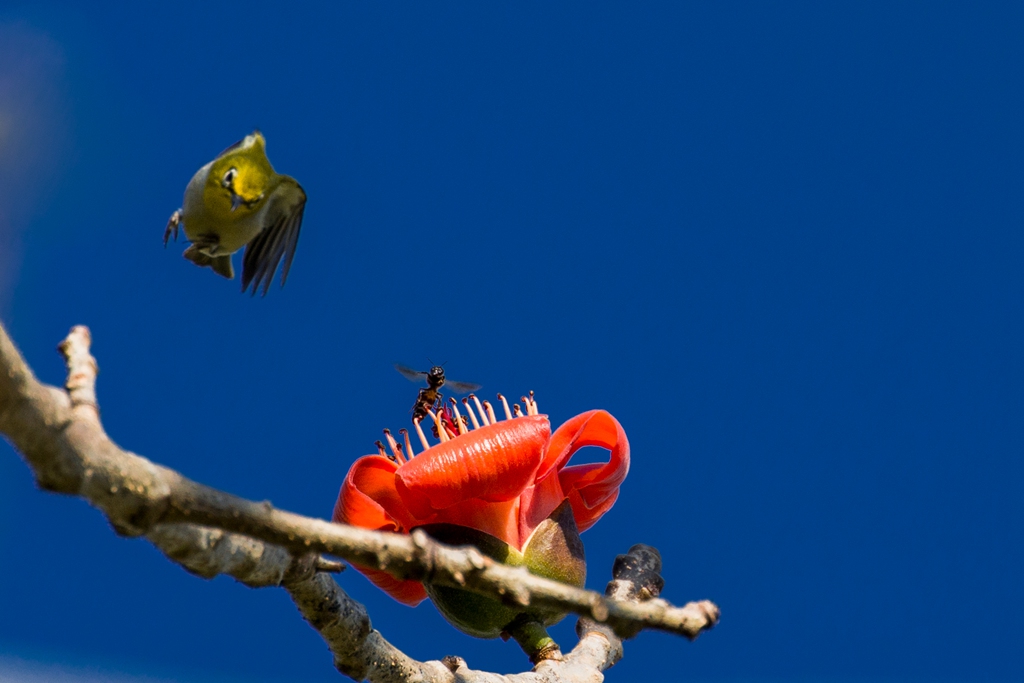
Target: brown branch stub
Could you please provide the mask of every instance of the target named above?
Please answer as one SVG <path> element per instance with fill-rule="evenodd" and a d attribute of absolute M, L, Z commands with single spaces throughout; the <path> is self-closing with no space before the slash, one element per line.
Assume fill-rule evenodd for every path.
<path fill-rule="evenodd" d="M 99 368 L 96 360 L 90 352 L 91 342 L 91 334 L 87 326 L 81 325 L 73 327 L 66 338 L 58 345 L 58 349 L 64 358 L 68 371 L 65 387 L 77 416 L 90 418 L 99 421 L 99 408 L 95 388 Z"/>
<path fill-rule="evenodd" d="M 462 657 L 451 655 L 449 655 L 444 657 L 441 661 L 444 666 L 454 673 L 456 671 L 461 667 L 467 667 L 466 661 Z"/>
<path fill-rule="evenodd" d="M 314 564 L 316 571 L 328 573 L 341 573 L 346 569 L 346 565 L 342 562 L 318 556 L 317 556 Z"/>
<path fill-rule="evenodd" d="M 701 633 L 715 626 L 720 618 L 720 609 L 710 601 L 691 602 L 680 608 L 658 598 L 664 586 L 664 580 L 660 573 L 662 566 L 661 554 L 654 547 L 636 543 L 626 554 L 617 556 L 613 568 L 613 580 L 607 585 L 605 595 L 617 601 L 629 601 L 645 603 L 646 610 L 643 616 L 633 622 L 616 622 L 613 618 L 608 620 L 618 636 L 627 639 L 634 637 L 645 627 L 652 627 L 648 620 L 655 619 L 660 620 L 668 630 L 693 640 Z"/>
<path fill-rule="evenodd" d="M 613 567 L 613 579 L 606 588 L 605 594 L 609 597 L 621 599 L 636 599 L 643 601 L 658 597 L 664 586 L 664 580 L 660 574 L 662 563 L 660 554 L 656 548 L 642 544 L 636 544 L 625 554 L 616 557 Z"/>

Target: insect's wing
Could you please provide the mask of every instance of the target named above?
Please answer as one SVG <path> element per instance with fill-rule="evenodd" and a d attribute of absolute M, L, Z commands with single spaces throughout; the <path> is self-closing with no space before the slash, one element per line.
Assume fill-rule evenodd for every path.
<path fill-rule="evenodd" d="M 417 371 L 405 366 L 396 363 L 394 366 L 396 370 L 409 380 L 415 382 L 420 382 L 425 380 L 427 373 L 422 371 Z"/>
<path fill-rule="evenodd" d="M 482 387 L 478 384 L 453 381 L 445 381 L 445 387 L 456 393 L 466 393 L 479 391 Z"/>

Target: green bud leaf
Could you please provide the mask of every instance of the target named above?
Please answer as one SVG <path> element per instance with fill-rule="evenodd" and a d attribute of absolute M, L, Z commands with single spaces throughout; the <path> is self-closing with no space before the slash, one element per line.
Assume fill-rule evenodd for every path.
<path fill-rule="evenodd" d="M 525 564 L 532 573 L 559 581 L 578 587 L 584 587 L 586 575 L 585 551 L 567 498 L 534 531 L 525 544 L 524 553 Z"/>
<path fill-rule="evenodd" d="M 446 620 L 464 633 L 481 638 L 494 638 L 501 635 L 503 628 L 519 615 L 519 610 L 507 607 L 490 598 L 456 588 L 425 583 L 425 588 L 434 605 Z M 484 555 L 504 564 L 520 567 L 523 563 L 523 555 L 514 548 L 496 537 L 481 531 L 453 524 L 440 523 L 425 525 L 420 528 L 437 541 L 450 545 L 475 547 Z"/>

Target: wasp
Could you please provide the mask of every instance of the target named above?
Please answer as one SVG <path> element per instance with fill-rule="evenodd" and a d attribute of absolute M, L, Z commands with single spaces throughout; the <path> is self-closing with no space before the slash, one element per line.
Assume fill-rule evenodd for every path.
<path fill-rule="evenodd" d="M 414 382 L 426 381 L 428 387 L 420 389 L 415 403 L 412 410 L 414 422 L 420 420 L 427 415 L 428 410 L 441 410 L 443 406 L 443 395 L 440 391 L 441 386 L 448 386 L 454 393 L 466 393 L 480 390 L 481 386 L 477 384 L 446 380 L 443 366 L 432 366 L 429 371 L 417 371 L 399 364 L 395 364 L 395 368 L 408 379 Z"/>

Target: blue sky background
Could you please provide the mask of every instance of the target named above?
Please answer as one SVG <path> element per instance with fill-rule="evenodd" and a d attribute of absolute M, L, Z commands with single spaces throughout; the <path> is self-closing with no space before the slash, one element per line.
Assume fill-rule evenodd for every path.
<path fill-rule="evenodd" d="M 588 408 L 605 407 L 623 423 L 632 445 L 632 468 L 615 509 L 585 535 L 592 588 L 603 588 L 614 555 L 641 541 L 661 548 L 668 600 L 714 599 L 723 609 L 722 625 L 693 643 L 649 632 L 632 641 L 608 680 L 1022 680 L 1024 368 L 1024 165 L 1024 6 L 1018 3 L 550 3 L 225 4 L 177 2 L 165 7 L 39 2 L 0 7 L 0 314 L 41 379 L 60 384 L 63 368 L 54 347 L 74 323 L 92 327 L 105 425 L 117 443 L 208 484 L 305 514 L 327 518 L 346 470 L 389 427 L 405 426 L 416 389 L 390 367 L 447 360 L 448 376 L 516 396 L 532 388 L 555 424 Z M 284 592 L 193 578 L 141 540 L 122 540 L 82 501 L 37 492 L 25 465 L 3 444 L 0 451 L 0 656 L 185 681 L 339 681 L 322 641 L 299 617 Z M 196 168 L 258 126 L 276 168 L 299 179 L 310 198 L 288 287 L 259 300 L 181 258 L 182 243 L 161 249 L 162 229 Z M 527 664 L 515 644 L 472 640 L 449 627 L 430 606 L 400 607 L 351 571 L 339 578 L 388 638 L 418 659 L 460 654 L 474 667 L 517 672 Z M 571 648 L 572 619 L 555 634 Z"/>

